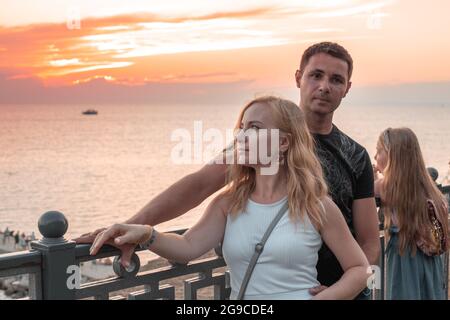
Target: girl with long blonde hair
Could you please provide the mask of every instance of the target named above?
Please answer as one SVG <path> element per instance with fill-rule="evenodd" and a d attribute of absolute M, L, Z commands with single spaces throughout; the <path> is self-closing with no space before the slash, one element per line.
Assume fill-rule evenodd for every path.
<path fill-rule="evenodd" d="M 293 102 L 274 97 L 262 97 L 252 101 L 245 106 L 238 118 L 236 140 L 230 151 L 233 164 L 228 163 L 228 187 L 212 200 L 201 219 L 183 235 L 158 233 L 150 226 L 119 224 L 109 228 L 98 235 L 92 246 L 92 255 L 104 244 L 111 240 L 117 245 L 128 243 L 145 245 L 152 251 L 172 261 L 185 263 L 202 255 L 222 243 L 223 256 L 229 269 L 231 278 L 231 299 L 237 298 L 251 259 L 256 249 L 261 253 L 251 274 L 243 299 L 352 299 L 366 286 L 368 262 L 363 252 L 351 234 L 340 210 L 327 196 L 327 188 L 322 175 L 322 168 L 314 153 L 314 144 L 301 109 Z M 308 290 L 318 286 L 316 265 L 323 240 L 341 263 L 344 274 L 339 281 L 314 296 Z M 264 246 L 259 246 L 263 235 L 279 212 L 284 214 L 275 226 Z M 270 150 L 268 154 L 259 151 Z"/>
<path fill-rule="evenodd" d="M 408 128 L 388 128 L 381 133 L 377 145 L 376 162 L 376 169 L 382 173 L 382 178 L 376 179 L 375 184 L 375 191 L 381 197 L 382 209 L 385 219 L 385 228 L 387 240 L 388 298 L 393 299 L 443 299 L 445 294 L 444 290 L 445 279 L 443 279 L 443 262 L 440 255 L 448 250 L 448 210 L 445 198 L 439 190 L 427 171 L 418 140 L 413 131 Z"/>

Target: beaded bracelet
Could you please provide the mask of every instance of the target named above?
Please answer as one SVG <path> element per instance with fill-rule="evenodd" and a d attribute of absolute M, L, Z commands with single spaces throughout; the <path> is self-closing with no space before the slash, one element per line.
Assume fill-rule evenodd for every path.
<path fill-rule="evenodd" d="M 139 244 L 139 247 L 142 249 L 149 249 L 149 248 L 153 243 L 155 240 L 158 233 L 154 228 L 152 228 L 152 232 L 151 236 L 148 240 L 143 243 Z"/>

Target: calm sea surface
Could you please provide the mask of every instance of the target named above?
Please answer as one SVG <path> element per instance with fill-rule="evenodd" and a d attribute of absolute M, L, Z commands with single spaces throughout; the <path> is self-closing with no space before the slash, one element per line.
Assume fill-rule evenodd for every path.
<path fill-rule="evenodd" d="M 180 141 L 171 141 L 171 134 L 175 129 L 184 128 L 194 135 L 194 121 L 203 121 L 203 129 L 216 128 L 225 134 L 225 130 L 233 127 L 241 106 L 109 106 L 92 106 L 100 112 L 97 116 L 85 116 L 81 114 L 85 107 L 69 105 L 0 106 L 0 231 L 7 227 L 13 230 L 19 230 L 29 233 L 33 230 L 38 236 L 37 223 L 40 214 L 50 210 L 62 211 L 69 220 L 69 229 L 66 236 L 70 238 L 99 227 L 122 221 L 134 214 L 154 196 L 180 178 L 200 168 L 202 164 L 174 165 L 171 159 L 171 151 Z M 342 105 L 335 115 L 335 122 L 339 128 L 367 148 L 373 159 L 378 134 L 386 127 L 409 126 L 415 131 L 419 138 L 427 165 L 436 167 L 440 173 L 439 182 L 448 174 L 450 155 L 450 108 L 438 106 L 349 106 Z M 165 230 L 189 227 L 197 220 L 211 198 L 197 208 L 175 220 L 162 224 L 158 229 Z"/>

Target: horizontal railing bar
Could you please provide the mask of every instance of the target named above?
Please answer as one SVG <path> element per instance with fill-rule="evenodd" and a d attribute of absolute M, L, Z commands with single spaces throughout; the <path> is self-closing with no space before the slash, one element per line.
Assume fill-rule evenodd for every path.
<path fill-rule="evenodd" d="M 206 269 L 214 269 L 226 266 L 224 259 L 219 257 L 213 257 L 192 262 L 186 265 L 169 266 L 143 272 L 132 278 L 112 278 L 89 283 L 81 286 L 81 287 L 76 293 L 76 298 L 81 299 L 94 296 L 104 292 L 111 292 L 143 285 L 157 281 L 157 282 L 168 279 L 190 274 L 204 271 Z"/>
<path fill-rule="evenodd" d="M 10 277 L 20 275 L 30 274 L 42 272 L 40 266 L 31 266 L 29 267 L 22 267 L 12 268 L 5 270 L 1 270 L 0 273 L 0 278 L 5 277 Z"/>
<path fill-rule="evenodd" d="M 36 265 L 40 265 L 42 260 L 40 252 L 34 250 L 28 251 L 22 251 L 10 253 L 2 254 L 0 256 L 0 271 L 16 268 L 25 267 L 32 267 Z"/>
<path fill-rule="evenodd" d="M 95 256 L 91 256 L 89 252 L 89 250 L 91 246 L 91 244 L 78 244 L 75 249 L 75 257 L 78 263 L 79 262 L 83 262 L 98 259 L 114 256 L 120 255 L 120 250 L 112 246 L 108 245 L 103 246 Z"/>

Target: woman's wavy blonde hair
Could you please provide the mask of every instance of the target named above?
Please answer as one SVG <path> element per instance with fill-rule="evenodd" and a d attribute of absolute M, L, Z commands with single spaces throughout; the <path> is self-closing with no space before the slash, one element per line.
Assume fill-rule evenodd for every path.
<path fill-rule="evenodd" d="M 414 256 L 417 241 L 422 240 L 429 243 L 433 242 L 429 231 L 432 227 L 428 212 L 427 198 L 435 203 L 437 210 L 436 214 L 443 227 L 445 233 L 448 233 L 448 221 L 446 205 L 446 200 L 427 171 L 418 140 L 413 131 L 408 128 L 388 128 L 381 133 L 378 142 L 387 153 L 387 165 L 383 172 L 382 197 L 384 199 L 385 227 L 387 231 L 390 227 L 393 213 L 395 212 L 398 221 L 399 233 L 399 251 L 402 255 L 406 248 L 410 247 Z M 448 244 L 446 244 L 445 250 L 448 250 Z"/>
<path fill-rule="evenodd" d="M 280 164 L 280 170 L 286 170 L 289 211 L 289 216 L 293 221 L 302 220 L 306 213 L 314 226 L 319 227 L 323 225 L 324 214 L 321 199 L 327 195 L 328 191 L 324 178 L 321 165 L 315 154 L 315 147 L 313 139 L 308 130 L 303 112 L 296 104 L 291 101 L 271 96 L 266 96 L 252 100 L 241 110 L 235 129 L 239 130 L 245 111 L 257 103 L 266 106 L 270 111 L 277 129 L 287 134 L 289 145 L 288 149 L 284 154 L 284 164 Z M 243 211 L 251 194 L 255 187 L 256 170 L 251 167 L 237 164 L 233 164 L 228 167 L 227 178 L 227 189 L 221 194 L 230 198 L 230 214 L 235 215 Z"/>

